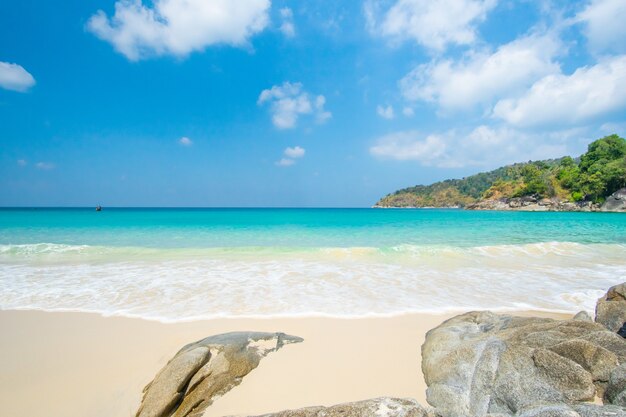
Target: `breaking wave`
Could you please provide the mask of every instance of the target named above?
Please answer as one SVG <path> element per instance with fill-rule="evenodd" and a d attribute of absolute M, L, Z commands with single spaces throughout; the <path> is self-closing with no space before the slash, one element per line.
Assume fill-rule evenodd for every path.
<path fill-rule="evenodd" d="M 214 248 L 166 248 L 120 247 L 50 244 L 0 245 L 0 308 L 95 312 L 105 315 L 118 315 L 170 322 L 226 317 L 270 317 L 321 316 L 344 317 L 388 316 L 419 312 L 440 313 L 475 309 L 510 310 L 544 310 L 570 312 L 593 309 L 596 300 L 609 286 L 626 279 L 626 244 L 586 244 L 562 242 L 528 244 L 469 247 L 402 245 L 389 247 L 317 248 L 246 247 Z"/>

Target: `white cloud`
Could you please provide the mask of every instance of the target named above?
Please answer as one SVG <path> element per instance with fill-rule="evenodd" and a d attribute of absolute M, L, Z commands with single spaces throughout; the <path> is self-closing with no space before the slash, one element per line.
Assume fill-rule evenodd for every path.
<path fill-rule="evenodd" d="M 376 144 L 370 148 L 370 153 L 374 156 L 399 160 L 416 160 L 424 163 L 428 165 L 442 157 L 445 153 L 447 148 L 445 141 L 439 136 L 435 135 L 429 135 L 424 137 L 417 131 L 403 131 L 386 135 L 378 139 Z"/>
<path fill-rule="evenodd" d="M 296 147 L 287 147 L 284 151 L 285 156 L 289 157 L 290 158 L 300 158 L 304 156 L 306 151 L 305 150 L 305 149 L 299 146 L 294 146 Z"/>
<path fill-rule="evenodd" d="M 33 76 L 21 66 L 17 64 L 5 62 L 0 62 L 0 88 L 20 92 L 25 92 L 36 84 L 35 80 Z"/>
<path fill-rule="evenodd" d="M 39 162 L 35 164 L 36 168 L 43 170 L 50 170 L 55 168 L 55 164 L 48 162 Z"/>
<path fill-rule="evenodd" d="M 190 138 L 186 137 L 181 137 L 178 141 L 180 145 L 188 147 L 193 145 L 193 141 Z"/>
<path fill-rule="evenodd" d="M 411 117 L 414 116 L 414 112 L 413 108 L 406 106 L 405 106 L 402 111 L 403 115 L 407 117 Z"/>
<path fill-rule="evenodd" d="M 626 52 L 626 18 L 626 2 L 623 0 L 591 0 L 584 10 L 576 16 L 576 21 L 581 22 L 585 24 L 585 33 L 589 41 L 591 49 L 597 52 L 605 51 L 622 52 Z"/>
<path fill-rule="evenodd" d="M 304 157 L 305 153 L 305 149 L 299 146 L 285 148 L 283 154 L 286 155 L 274 164 L 281 167 L 286 167 L 294 165 L 296 163 L 296 159 Z"/>
<path fill-rule="evenodd" d="M 468 45 L 474 43 L 476 39 L 476 26 L 485 19 L 487 13 L 496 6 L 498 0 L 398 0 L 386 11 L 382 10 L 380 2 L 375 0 L 371 0 L 365 3 L 365 12 L 370 32 L 397 40 L 413 39 L 423 46 L 436 51 L 443 51 L 447 45 Z"/>
<path fill-rule="evenodd" d="M 571 76 L 560 73 L 546 76 L 535 83 L 525 94 L 518 98 L 500 100 L 494 108 L 494 115 L 514 125 L 525 126 L 554 123 L 561 124 L 578 124 L 582 121 L 626 107 L 626 55 L 602 59 L 594 66 L 578 68 Z"/>
<path fill-rule="evenodd" d="M 293 11 L 289 8 L 285 7 L 285 8 L 280 9 L 280 14 L 282 21 L 280 28 L 280 30 L 285 36 L 289 38 L 294 37 L 296 33 L 295 30 L 295 26 L 293 20 Z"/>
<path fill-rule="evenodd" d="M 276 164 L 277 166 L 286 167 L 290 166 L 294 164 L 295 164 L 295 160 L 287 158 L 283 158 L 276 162 Z"/>
<path fill-rule="evenodd" d="M 388 120 L 393 119 L 395 116 L 393 107 L 390 105 L 384 107 L 378 104 L 377 109 L 377 114 L 381 117 Z"/>
<path fill-rule="evenodd" d="M 305 153 L 305 149 L 299 146 L 289 147 L 285 148 L 284 152 L 283 152 L 285 156 L 275 163 L 277 166 L 286 167 L 294 165 L 296 163 L 295 159 L 304 157 Z"/>
<path fill-rule="evenodd" d="M 27 165 L 28 163 L 27 161 L 23 159 L 19 159 L 18 161 L 17 159 L 17 164 L 22 167 Z"/>
<path fill-rule="evenodd" d="M 212 45 L 221 44 L 236 46 L 246 46 L 250 37 L 264 29 L 268 23 L 268 11 L 270 7 L 270 0 L 155 0 L 149 5 L 144 5 L 142 0 L 118 0 L 115 4 L 115 14 L 110 18 L 101 10 L 91 17 L 86 27 L 99 38 L 112 44 L 117 51 L 134 61 L 151 56 L 170 55 L 184 57 L 194 51 L 200 51 Z"/>
<path fill-rule="evenodd" d="M 467 53 L 460 61 L 438 60 L 418 66 L 402 79 L 399 84 L 402 94 L 407 100 L 414 101 L 420 100 L 435 103 L 443 109 L 467 109 L 479 104 L 489 106 L 493 100 L 516 92 L 520 92 L 542 76 L 559 71 L 559 66 L 553 59 L 560 49 L 560 42 L 551 35 L 530 35 L 501 46 L 494 53 L 476 52 Z"/>
<path fill-rule="evenodd" d="M 379 137 L 369 150 L 370 154 L 378 158 L 402 161 L 416 161 L 425 166 L 432 166 L 444 168 L 457 168 L 467 166 L 480 166 L 492 168 L 505 164 L 516 162 L 560 157 L 568 154 L 568 141 L 575 137 L 580 137 L 581 129 L 539 133 L 529 133 L 502 126 L 495 127 L 482 125 L 470 130 L 451 130 L 440 133 L 423 134 L 417 131 L 402 131 Z"/>
<path fill-rule="evenodd" d="M 316 117 L 316 121 L 320 124 L 322 124 L 332 117 L 332 113 L 324 110 L 324 108 L 326 101 L 325 97 L 322 95 L 318 95 L 315 101 Z"/>
<path fill-rule="evenodd" d="M 300 115 L 305 115 L 314 114 L 318 123 L 323 123 L 332 116 L 330 112 L 324 110 L 326 100 L 323 95 L 319 95 L 312 101 L 308 92 L 304 91 L 301 83 L 295 83 L 285 82 L 280 86 L 274 86 L 270 89 L 263 90 L 259 96 L 257 104 L 262 105 L 266 103 L 270 103 L 270 110 L 272 114 L 272 121 L 275 126 L 280 129 L 287 129 L 295 127 Z"/>

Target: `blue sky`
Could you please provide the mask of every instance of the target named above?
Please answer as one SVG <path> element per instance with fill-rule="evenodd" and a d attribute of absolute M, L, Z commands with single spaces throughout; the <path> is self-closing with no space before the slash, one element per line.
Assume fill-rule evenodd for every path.
<path fill-rule="evenodd" d="M 559 1 L 453 0 L 274 1 L 264 0 L 69 0 L 62 2 L 24 0 L 0 2 L 0 206 L 339 206 L 370 206 L 380 197 L 399 188 L 487 170 L 512 162 L 581 154 L 591 140 L 613 133 L 626 135 L 626 5 L 623 0 Z"/>

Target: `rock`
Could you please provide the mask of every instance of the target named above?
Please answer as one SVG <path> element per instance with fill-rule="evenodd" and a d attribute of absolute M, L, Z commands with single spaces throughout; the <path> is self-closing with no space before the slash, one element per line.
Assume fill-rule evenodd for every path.
<path fill-rule="evenodd" d="M 581 415 L 568 406 L 564 405 L 545 405 L 523 411 L 523 412 L 517 415 L 520 417 L 579 417 Z"/>
<path fill-rule="evenodd" d="M 571 405 L 572 407 L 581 417 L 626 417 L 626 409 L 622 407 L 611 405 L 601 405 L 585 403 Z"/>
<path fill-rule="evenodd" d="M 618 285 L 611 287 L 606 294 L 597 301 L 596 308 L 596 314 L 595 321 L 603 325 L 613 332 L 618 332 L 622 327 L 626 321 L 626 282 Z"/>
<path fill-rule="evenodd" d="M 427 401 L 444 416 L 483 416 L 489 414 L 525 416 L 576 416 L 578 412 L 571 408 L 573 404 L 594 399 L 597 389 L 603 390 L 612 370 L 618 363 L 626 362 L 626 341 L 597 323 L 578 320 L 555 320 L 544 318 L 516 317 L 485 312 L 471 312 L 453 318 L 428 332 L 422 348 L 422 368 L 427 385 Z"/>
<path fill-rule="evenodd" d="M 579 311 L 573 318 L 573 320 L 577 320 L 582 321 L 592 322 L 594 321 L 591 315 L 585 311 Z"/>
<path fill-rule="evenodd" d="M 610 403 L 626 407 L 626 364 L 624 364 L 611 371 L 607 387 L 604 394 L 604 401 Z"/>
<path fill-rule="evenodd" d="M 300 409 L 283 411 L 264 415 L 263 417 L 438 417 L 434 410 L 422 406 L 416 401 L 412 399 L 381 398 L 342 404 L 329 407 L 309 407 Z"/>
<path fill-rule="evenodd" d="M 611 371 L 619 365 L 618 359 L 616 354 L 604 348 L 589 341 L 580 339 L 574 339 L 563 342 L 551 347 L 550 350 L 556 353 L 562 357 L 570 359 L 578 364 L 591 374 L 593 381 L 597 382 L 608 382 Z"/>
<path fill-rule="evenodd" d="M 492 199 L 484 199 L 474 203 L 468 204 L 465 208 L 469 210 L 493 210 L 516 211 L 575 211 L 579 212 L 600 211 L 600 205 L 589 201 L 572 202 L 561 200 L 557 198 L 543 199 L 538 199 L 532 196 L 520 197 Z"/>
<path fill-rule="evenodd" d="M 215 398 L 223 394 L 240 383 L 242 378 L 259 365 L 261 359 L 269 353 L 277 350 L 285 344 L 301 342 L 300 338 L 279 333 L 235 332 L 208 337 L 185 346 L 158 372 L 153 381 L 145 387 L 142 402 L 136 414 L 137 417 L 199 417 Z"/>
<path fill-rule="evenodd" d="M 601 207 L 601 211 L 626 211 L 626 188 L 622 188 L 614 193 L 605 200 Z"/>
<path fill-rule="evenodd" d="M 626 409 L 618 406 L 610 405 L 601 405 L 589 403 L 581 403 L 570 405 L 545 405 L 530 409 L 516 415 L 516 417 L 626 417 Z M 494 415 L 489 415 L 486 417 L 494 417 Z"/>

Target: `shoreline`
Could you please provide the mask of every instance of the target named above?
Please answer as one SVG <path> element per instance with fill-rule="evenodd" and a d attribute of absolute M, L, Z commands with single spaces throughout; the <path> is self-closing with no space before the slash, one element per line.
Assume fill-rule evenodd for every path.
<path fill-rule="evenodd" d="M 132 417 L 140 403 L 142 389 L 183 345 L 211 335 L 242 330 L 283 332 L 304 338 L 304 342 L 287 346 L 263 359 L 259 367 L 244 378 L 242 384 L 217 400 L 204 414 L 208 417 L 227 415 L 256 415 L 285 409 L 316 405 L 328 405 L 383 396 L 408 397 L 425 404 L 425 385 L 421 371 L 420 349 L 426 332 L 459 313 L 437 314 L 411 314 L 390 317 L 348 318 L 303 317 L 287 318 L 228 318 L 171 323 L 164 323 L 136 318 L 106 317 L 93 313 L 65 312 L 47 312 L 31 310 L 1 310 L 0 327 L 4 335 L 0 342 L 0 399 L 7 415 L 30 417 L 57 415 L 68 417 Z M 573 314 L 523 310 L 507 313 L 514 315 L 567 318 Z"/>

